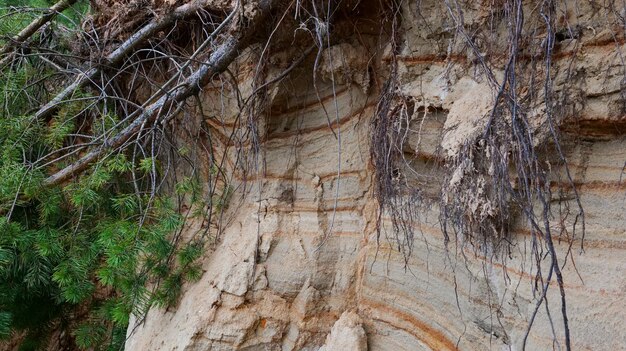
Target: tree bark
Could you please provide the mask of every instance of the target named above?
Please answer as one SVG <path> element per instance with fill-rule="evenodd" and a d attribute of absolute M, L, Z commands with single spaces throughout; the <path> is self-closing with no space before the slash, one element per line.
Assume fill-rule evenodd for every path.
<path fill-rule="evenodd" d="M 51 20 L 57 15 L 77 2 L 77 0 L 60 0 L 47 10 L 45 14 L 35 19 L 26 27 L 11 39 L 12 40 L 0 49 L 0 56 L 2 56 L 10 53 L 15 46 L 21 44 L 39 30 L 44 25 Z M 0 62 L 0 67 L 6 64 L 7 58 L 3 58 Z"/>
<path fill-rule="evenodd" d="M 142 110 L 138 111 L 138 116 L 126 127 L 113 137 L 100 146 L 86 154 L 74 163 L 53 174 L 44 181 L 44 186 L 52 186 L 62 183 L 85 170 L 92 164 L 106 155 L 110 151 L 122 147 L 125 143 L 139 132 L 145 124 L 153 123 L 161 115 L 161 111 L 171 111 L 175 105 L 182 102 L 189 97 L 197 93 L 216 75 L 223 72 L 237 57 L 241 50 L 246 48 L 257 33 L 258 29 L 262 27 L 272 8 L 276 6 L 280 0 L 260 0 L 257 15 L 245 26 L 234 21 L 227 32 L 231 34 L 214 50 L 206 61 L 190 76 L 186 80 L 171 91 L 161 96 L 158 100 Z"/>
<path fill-rule="evenodd" d="M 171 25 L 177 21 L 192 16 L 198 11 L 202 9 L 210 8 L 212 1 L 208 0 L 196 1 L 180 6 L 164 16 L 160 16 L 156 18 L 136 32 L 115 50 L 105 57 L 104 61 L 107 67 L 114 67 L 120 64 L 124 58 L 146 40 L 153 36 L 159 31 Z M 83 87 L 97 78 L 102 70 L 103 66 L 97 66 L 86 69 L 86 71 L 80 72 L 74 81 L 38 110 L 34 115 L 34 119 L 44 119 L 48 117 L 56 111 L 58 105 L 70 97 L 74 91 Z M 223 8 L 218 9 L 223 11 Z"/>

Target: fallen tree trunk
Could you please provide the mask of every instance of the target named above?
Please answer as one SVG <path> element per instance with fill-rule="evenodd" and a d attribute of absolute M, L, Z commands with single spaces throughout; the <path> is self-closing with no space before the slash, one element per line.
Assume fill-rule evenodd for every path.
<path fill-rule="evenodd" d="M 211 7 L 212 1 L 208 0 L 196 1 L 180 6 L 164 16 L 160 16 L 156 18 L 136 32 L 119 46 L 119 47 L 104 58 L 104 62 L 107 66 L 98 66 L 87 69 L 85 72 L 81 72 L 74 81 L 38 110 L 34 115 L 34 119 L 44 119 L 50 116 L 56 110 L 57 106 L 65 100 L 69 98 L 74 91 L 83 87 L 96 79 L 104 67 L 114 67 L 120 64 L 124 58 L 146 40 L 152 37 L 161 30 L 171 25 L 177 21 L 194 15 L 197 11 Z M 219 8 L 218 10 L 223 10 L 223 8 Z"/>
<path fill-rule="evenodd" d="M 161 111 L 171 111 L 174 106 L 182 102 L 189 97 L 199 92 L 215 75 L 223 72 L 236 58 L 241 50 L 246 48 L 261 27 L 273 7 L 278 4 L 280 0 L 262 0 L 258 6 L 258 12 L 246 27 L 242 24 L 235 21 L 227 32 L 231 33 L 211 54 L 207 60 L 190 76 L 181 84 L 159 98 L 156 102 L 137 112 L 138 116 L 126 127 L 113 137 L 95 149 L 89 152 L 72 164 L 45 179 L 44 186 L 51 186 L 63 183 L 67 180 L 85 170 L 93 163 L 105 156 L 109 151 L 122 147 L 127 141 L 138 133 L 145 124 L 155 122 L 161 115 Z"/>

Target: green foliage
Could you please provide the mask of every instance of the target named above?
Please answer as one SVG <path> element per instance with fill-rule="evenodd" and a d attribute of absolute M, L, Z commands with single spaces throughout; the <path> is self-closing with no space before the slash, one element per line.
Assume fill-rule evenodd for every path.
<path fill-rule="evenodd" d="M 197 280 L 202 272 L 196 262 L 204 250 L 201 243 L 188 244 L 177 250 L 170 240 L 173 234 L 181 228 L 183 220 L 174 207 L 165 197 L 150 201 L 150 196 L 137 194 L 129 181 L 132 164 L 123 153 L 98 164 L 90 171 L 65 186 L 46 189 L 40 185 L 44 177 L 41 171 L 26 167 L 21 154 L 3 156 L 0 165 L 0 207 L 4 216 L 0 218 L 0 336 L 8 336 L 11 329 L 29 330 L 49 322 L 63 309 L 81 306 L 99 306 L 90 323 L 79 327 L 75 332 L 76 342 L 80 347 L 87 348 L 104 345 L 103 340 L 112 341 L 109 325 L 115 328 L 126 328 L 131 313 L 142 314 L 152 305 L 165 306 L 175 303 L 184 280 Z M 186 180 L 176 186 L 177 192 L 199 191 L 199 187 Z M 5 130 L 0 137 L 2 149 L 15 141 Z M 42 139 L 37 138 L 29 140 L 20 140 L 26 148 L 47 147 L 35 145 Z M 96 298 L 94 293 L 111 289 L 112 293 L 104 298 Z M 137 163 L 137 171 L 145 171 L 141 161 Z M 48 148 L 54 147 L 54 143 L 45 142 Z M 44 133 L 55 127 L 51 125 Z"/>
<path fill-rule="evenodd" d="M 54 5 L 57 1 L 55 0 L 0 0 L 0 15 L 10 15 L 0 19 L 0 35 L 4 36 L 6 35 L 11 36 L 17 33 L 36 17 L 42 14 L 42 11 Z M 81 20 L 84 14 L 88 13 L 90 8 L 88 1 L 79 1 L 73 6 L 66 10 L 59 16 L 58 15 L 53 24 L 57 24 L 72 28 L 78 28 Z"/>
<path fill-rule="evenodd" d="M 168 306 L 176 302 L 184 282 L 199 279 L 202 273 L 198 260 L 203 254 L 203 242 L 180 243 L 177 236 L 184 222 L 176 204 L 153 188 L 152 176 L 160 177 L 160 164 L 157 158 L 135 156 L 131 150 L 121 150 L 94 164 L 89 170 L 60 186 L 50 187 L 44 185 L 44 179 L 76 159 L 79 155 L 72 152 L 76 135 L 100 136 L 118 126 L 121 119 L 112 112 L 101 114 L 106 101 L 97 105 L 87 92 L 78 92 L 47 121 L 35 121 L 30 114 L 50 97 L 45 85 L 54 85 L 54 81 L 39 82 L 49 74 L 47 66 L 35 59 L 27 59 L 2 70 L 3 78 L 0 82 L 0 338 L 8 338 L 14 330 L 28 333 L 19 350 L 35 350 L 43 347 L 51 325 L 62 316 L 88 312 L 87 316 L 69 321 L 76 345 L 83 349 L 106 350 L 120 350 L 123 346 L 130 315 L 142 316 L 152 306 Z M 35 12 L 23 12 L 4 17 L 0 22 L 0 37 L 12 36 L 34 17 Z M 195 204 L 201 197 L 202 187 L 196 178 L 188 177 L 175 186 L 175 194 Z M 52 25 L 68 26 L 77 21 L 69 15 L 85 11 L 84 5 L 80 10 L 72 9 Z M 12 11 L 5 6 L 25 5 L 21 2 L 0 1 L 0 16 Z M 29 2 L 29 6 L 48 7 L 44 0 Z"/>

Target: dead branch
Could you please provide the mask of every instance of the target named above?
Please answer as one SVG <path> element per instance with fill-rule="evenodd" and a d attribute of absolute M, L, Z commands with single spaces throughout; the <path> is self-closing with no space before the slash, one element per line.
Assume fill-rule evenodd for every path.
<path fill-rule="evenodd" d="M 211 1 L 207 0 L 202 0 L 189 3 L 178 7 L 168 14 L 156 18 L 136 32 L 124 42 L 119 47 L 104 58 L 105 66 L 100 66 L 92 67 L 79 74 L 74 81 L 38 110 L 34 115 L 34 119 L 44 119 L 50 116 L 56 110 L 58 105 L 64 101 L 76 90 L 81 88 L 97 78 L 103 68 L 107 68 L 114 67 L 121 63 L 126 56 L 133 51 L 146 40 L 152 37 L 161 30 L 173 24 L 178 21 L 194 15 L 200 10 L 206 9 L 211 7 Z M 215 10 L 225 10 L 222 8 L 215 8 Z"/>
<path fill-rule="evenodd" d="M 11 38 L 10 42 L 8 43 L 0 49 L 0 56 L 9 54 L 14 47 L 21 44 L 34 34 L 44 25 L 53 19 L 57 15 L 77 2 L 77 0 L 60 0 L 47 10 L 46 10 L 44 14 L 34 20 L 15 36 Z M 0 67 L 3 66 L 7 58 L 5 58 L 0 61 Z"/>
<path fill-rule="evenodd" d="M 223 72 L 236 58 L 241 50 L 245 49 L 250 43 L 272 8 L 277 4 L 280 0 L 264 0 L 259 3 L 259 11 L 247 26 L 240 22 L 234 22 L 226 32 L 230 33 L 219 46 L 215 48 L 207 60 L 190 77 L 167 93 L 162 95 L 158 100 L 142 110 L 137 111 L 137 115 L 132 122 L 115 136 L 105 142 L 97 148 L 87 153 L 77 161 L 47 178 L 44 182 L 44 186 L 52 186 L 60 184 L 85 170 L 93 163 L 105 156 L 107 152 L 121 147 L 130 139 L 140 131 L 144 125 L 153 123 L 161 116 L 163 111 L 171 111 L 176 109 L 176 105 L 181 103 L 189 97 L 196 94 L 216 75 Z"/>

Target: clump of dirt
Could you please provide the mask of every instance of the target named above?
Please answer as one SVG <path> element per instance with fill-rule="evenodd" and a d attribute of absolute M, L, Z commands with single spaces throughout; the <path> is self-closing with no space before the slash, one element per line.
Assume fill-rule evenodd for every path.
<path fill-rule="evenodd" d="M 92 18 L 85 23 L 92 26 L 91 30 L 94 30 L 103 36 L 101 37 L 106 40 L 117 39 L 121 39 L 130 35 L 137 28 L 148 21 L 158 13 L 163 10 L 165 6 L 161 7 L 154 6 L 156 0 L 95 0 L 91 2 L 92 12 Z"/>
<path fill-rule="evenodd" d="M 340 43 L 340 44 L 332 46 L 324 51 L 321 56 L 318 68 L 321 79 L 339 84 L 355 84 L 359 86 L 366 95 L 370 86 L 370 76 L 368 67 L 368 63 L 370 56 L 364 46 L 354 46 L 348 43 Z"/>

